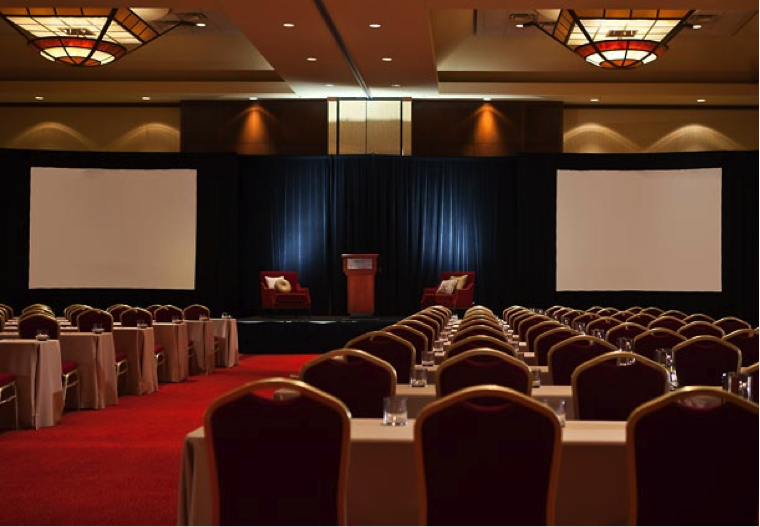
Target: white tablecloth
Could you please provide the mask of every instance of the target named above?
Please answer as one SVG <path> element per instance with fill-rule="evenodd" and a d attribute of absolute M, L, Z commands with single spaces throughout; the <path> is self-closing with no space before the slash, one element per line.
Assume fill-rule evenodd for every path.
<path fill-rule="evenodd" d="M 149 327 L 142 329 L 134 327 L 114 327 L 113 336 L 116 350 L 127 354 L 128 367 L 127 378 L 127 393 L 134 395 L 143 395 L 152 393 L 158 390 L 158 380 L 157 365 L 154 348 L 155 340 L 155 333 L 153 327 Z"/>
<path fill-rule="evenodd" d="M 561 464 L 556 505 L 556 522 L 560 525 L 622 525 L 626 523 L 628 502 L 625 457 L 625 422 L 570 421 L 563 429 Z M 413 443 L 414 420 L 406 427 L 384 427 L 379 419 L 352 419 L 347 504 L 349 525 L 416 525 L 418 500 Z M 185 437 L 179 485 L 178 525 L 210 525 L 211 503 L 207 455 L 203 428 L 198 428 Z"/>
<path fill-rule="evenodd" d="M 89 409 L 99 409 L 118 404 L 117 383 L 115 370 L 114 341 L 112 333 L 97 334 L 86 332 L 62 332 L 59 336 L 62 359 L 76 362 L 78 366 L 81 398 L 81 407 Z"/>
<path fill-rule="evenodd" d="M 209 320 L 185 320 L 188 330 L 188 339 L 193 342 L 193 347 L 195 358 L 195 368 L 207 373 L 212 373 L 215 367 L 214 344 L 214 328 L 213 323 Z"/>
<path fill-rule="evenodd" d="M 160 380 L 170 382 L 180 382 L 186 380 L 188 376 L 189 359 L 188 350 L 188 335 L 187 326 L 184 322 L 179 324 L 169 323 L 154 323 L 153 327 L 155 338 L 155 342 L 163 345 L 166 363 Z"/>
<path fill-rule="evenodd" d="M 214 334 L 219 340 L 220 352 L 217 365 L 223 367 L 232 367 L 239 364 L 239 351 L 238 340 L 237 321 L 233 318 L 212 319 L 214 330 Z"/>
<path fill-rule="evenodd" d="M 0 370 L 15 374 L 18 397 L 19 424 L 25 427 L 38 428 L 56 425 L 60 422 L 62 407 L 61 356 L 59 340 L 50 340 L 42 342 L 34 340 L 11 339 L 0 341 Z"/>

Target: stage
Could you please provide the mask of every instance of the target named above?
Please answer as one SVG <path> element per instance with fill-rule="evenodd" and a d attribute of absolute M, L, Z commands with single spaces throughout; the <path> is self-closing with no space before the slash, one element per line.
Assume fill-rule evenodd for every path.
<path fill-rule="evenodd" d="M 366 332 L 379 330 L 400 320 L 405 317 L 378 317 L 296 316 L 294 317 L 252 317 L 240 318 L 237 323 L 240 353 L 255 354 L 301 354 L 322 353 L 342 347 L 350 340 Z"/>

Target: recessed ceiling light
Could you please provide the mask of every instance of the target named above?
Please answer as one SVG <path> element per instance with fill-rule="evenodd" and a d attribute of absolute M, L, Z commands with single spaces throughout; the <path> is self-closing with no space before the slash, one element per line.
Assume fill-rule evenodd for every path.
<path fill-rule="evenodd" d="M 316 62 L 317 60 L 317 58 L 315 57 L 307 57 L 306 60 L 310 62 Z"/>
<path fill-rule="evenodd" d="M 42 96 L 34 96 L 35 100 L 40 101 L 44 100 L 44 97 Z"/>
<path fill-rule="evenodd" d="M 382 57 L 382 59 L 381 60 L 385 62 L 389 62 L 393 61 L 393 58 L 391 57 Z"/>
<path fill-rule="evenodd" d="M 701 98 L 697 99 L 698 104 L 699 103 L 703 103 L 706 102 L 706 99 L 702 98 Z"/>
<path fill-rule="evenodd" d="M 381 24 L 377 23 L 372 23 L 368 25 L 370 26 L 368 27 L 373 28 L 378 28 L 382 27 Z"/>
<path fill-rule="evenodd" d="M 198 22 L 194 25 L 197 27 L 201 27 L 202 28 L 207 26 L 208 25 L 204 22 Z"/>
<path fill-rule="evenodd" d="M 151 100 L 151 97 L 149 96 L 143 96 L 140 98 L 144 101 L 148 101 Z"/>
<path fill-rule="evenodd" d="M 591 97 L 590 102 L 600 102 L 600 99 L 598 98 L 592 98 Z"/>
<path fill-rule="evenodd" d="M 283 27 L 287 28 L 291 28 L 295 27 L 295 24 L 291 23 L 282 23 Z"/>

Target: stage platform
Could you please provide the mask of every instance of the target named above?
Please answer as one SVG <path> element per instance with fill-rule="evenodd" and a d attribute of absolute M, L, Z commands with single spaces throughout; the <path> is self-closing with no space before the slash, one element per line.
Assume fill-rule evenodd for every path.
<path fill-rule="evenodd" d="M 405 317 L 358 317 L 299 316 L 290 318 L 280 317 L 250 317 L 238 319 L 239 352 L 250 354 L 303 354 L 322 353 L 342 347 L 350 340 L 366 332 L 379 330 L 400 320 Z"/>

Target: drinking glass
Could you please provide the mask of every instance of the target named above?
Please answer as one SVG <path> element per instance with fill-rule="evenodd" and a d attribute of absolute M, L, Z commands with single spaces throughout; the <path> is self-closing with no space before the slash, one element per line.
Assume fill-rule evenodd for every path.
<path fill-rule="evenodd" d="M 566 419 L 566 404 L 564 399 L 560 399 L 555 401 L 544 399 L 543 403 L 553 410 L 559 421 L 561 426 L 565 427 Z"/>
<path fill-rule="evenodd" d="M 434 366 L 435 362 L 435 350 L 424 350 L 421 365 L 424 367 L 430 367 Z M 441 350 L 442 352 L 442 347 Z"/>
<path fill-rule="evenodd" d="M 533 371 L 532 369 L 533 381 L 533 388 L 538 388 L 541 386 L 540 371 L 539 369 L 534 369 Z"/>
<path fill-rule="evenodd" d="M 617 340 L 617 344 L 620 351 L 633 352 L 633 340 L 629 337 L 619 337 Z"/>
<path fill-rule="evenodd" d="M 421 365 L 415 365 L 412 370 L 411 382 L 410 383 L 412 387 L 425 387 L 427 384 L 427 373 L 425 368 Z"/>
<path fill-rule="evenodd" d="M 751 378 L 749 375 L 734 371 L 730 371 L 722 374 L 722 380 L 723 390 L 733 393 L 745 399 L 750 399 L 751 391 Z"/>
<path fill-rule="evenodd" d="M 49 337 L 47 329 L 41 328 L 37 330 L 36 335 L 36 339 L 41 341 L 48 340 Z"/>
<path fill-rule="evenodd" d="M 93 333 L 98 334 L 102 333 L 103 331 L 103 327 L 101 323 L 93 323 L 92 330 Z"/>
<path fill-rule="evenodd" d="M 407 397 L 391 396 L 383 398 L 383 420 L 382 424 L 385 426 L 407 426 Z"/>
<path fill-rule="evenodd" d="M 600 328 L 595 328 L 591 330 L 592 337 L 593 336 L 601 340 L 605 340 L 606 336 L 606 332 L 604 329 Z"/>

